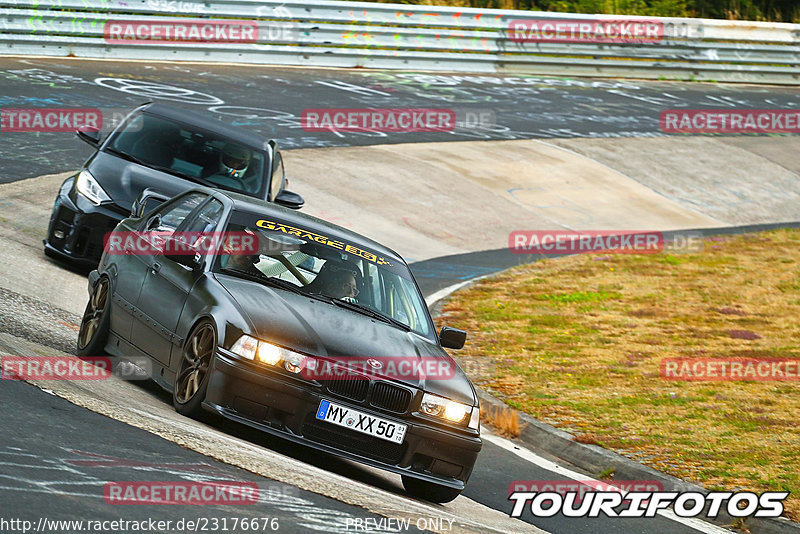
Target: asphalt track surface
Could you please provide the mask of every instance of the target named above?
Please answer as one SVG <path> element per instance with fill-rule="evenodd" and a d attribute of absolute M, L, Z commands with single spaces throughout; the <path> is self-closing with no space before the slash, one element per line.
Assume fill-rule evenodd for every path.
<path fill-rule="evenodd" d="M 232 527 L 235 520 L 256 521 L 271 531 L 270 520 L 276 519 L 276 531 L 298 532 L 317 531 L 346 532 L 347 519 L 362 518 L 378 521 L 379 517 L 361 510 L 355 515 L 351 506 L 289 485 L 269 480 L 209 458 L 139 429 L 97 414 L 22 382 L 4 381 L 0 391 L 0 399 L 5 413 L 4 424 L 6 429 L 0 451 L 0 500 L 3 504 L 5 520 L 9 515 L 36 525 L 43 519 L 47 522 L 83 520 L 171 521 L 174 529 L 180 520 L 212 525 L 213 518 Z M 166 481 L 200 482 L 232 481 L 258 484 L 258 504 L 181 505 L 165 506 L 152 505 L 110 506 L 104 501 L 103 486 L 112 481 Z M 10 428 L 25 429 L 17 434 L 9 432 Z"/>
<path fill-rule="evenodd" d="M 660 136 L 659 114 L 666 109 L 800 108 L 800 97 L 794 89 L 757 86 L 554 78 L 521 75 L 505 76 L 389 71 L 284 68 L 74 60 L 0 58 L 0 108 L 99 108 L 107 119 L 149 100 L 171 102 L 259 132 L 278 140 L 283 149 L 419 142 L 547 138 Z M 458 125 L 450 132 L 314 132 L 303 130 L 300 119 L 304 109 L 439 108 L 455 110 Z M 0 181 L 10 181 L 74 169 L 90 154 L 88 147 L 77 151 L 70 133 L 6 133 L 0 136 L 0 155 L 4 168 Z"/>
<path fill-rule="evenodd" d="M 657 118 L 662 109 L 724 107 L 779 108 L 798 107 L 795 91 L 760 87 L 556 79 L 537 77 L 504 77 L 383 72 L 124 63 L 5 58 L 0 61 L 3 89 L 1 107 L 91 107 L 124 110 L 150 99 L 170 101 L 194 110 L 206 110 L 220 118 L 276 137 L 284 148 L 360 145 L 424 141 L 660 135 Z M 116 506 L 111 512 L 98 496 L 97 485 L 109 477 L 154 480 L 162 464 L 206 464 L 233 478 L 256 481 L 260 487 L 281 489 L 293 498 L 297 510 L 303 503 L 329 519 L 325 531 L 332 531 L 348 514 L 359 518 L 374 517 L 364 510 L 220 464 L 139 429 L 80 408 L 28 385 L 4 381 L 0 389 L 6 429 L 0 450 L 16 457 L 10 461 L 0 458 L 0 478 L 0 499 L 5 510 L 28 511 L 33 516 L 100 517 L 121 513 Z M 298 123 L 301 112 L 311 106 L 316 108 L 413 107 L 443 107 L 492 114 L 495 123 L 481 128 L 465 127 L 449 133 L 382 134 L 378 132 L 304 132 Z M 10 181 L 74 169 L 91 153 L 68 134 L 9 134 L 0 135 L 0 158 L 3 162 L 3 180 Z M 563 478 L 488 439 L 464 495 L 491 508 L 508 512 L 507 487 L 512 480 L 558 480 Z M 451 284 L 495 271 L 523 258 L 490 259 L 475 256 L 434 260 L 414 267 L 426 295 Z M 635 520 L 534 519 L 529 516 L 522 518 L 550 532 L 670 533 L 699 531 L 666 518 Z M 277 440 L 266 440 L 269 448 L 294 459 L 351 477 L 403 496 L 398 480 L 354 464 L 319 457 L 309 450 L 299 450 Z M 66 311 L 41 308 L 19 296 L 4 294 L 3 332 L 26 340 L 36 336 L 34 325 L 65 319 Z M 86 463 L 77 473 L 63 469 L 64 478 L 47 478 L 47 471 L 73 465 L 82 455 L 74 450 L 110 456 L 118 463 L 156 464 L 139 470 L 117 465 L 112 475 Z M 146 514 L 136 506 L 123 512 L 137 518 L 157 514 L 170 517 L 210 514 L 164 507 Z M 264 438 L 233 424 L 212 420 L 216 426 L 242 440 L 264 444 Z M 265 502 L 258 515 L 280 514 L 282 529 L 301 524 L 291 512 Z M 39 342 L 63 351 L 74 342 L 74 332 L 64 329 Z M 92 497 L 63 490 L 59 485 L 76 486 L 91 479 Z M 169 403 L 168 397 L 148 384 L 136 385 L 157 402 Z M 14 322 L 15 309 L 25 308 L 30 320 Z M 227 506 L 215 514 L 237 515 Z M 23 477 L 30 479 L 25 487 L 19 485 Z M 54 273 L 66 267 L 53 264 Z M 712 526 L 700 530 L 715 533 Z"/>

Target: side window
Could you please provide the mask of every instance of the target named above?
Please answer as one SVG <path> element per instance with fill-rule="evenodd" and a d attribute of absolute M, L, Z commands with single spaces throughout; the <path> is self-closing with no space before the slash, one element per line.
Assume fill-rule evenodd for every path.
<path fill-rule="evenodd" d="M 276 151 L 273 161 L 273 168 L 270 189 L 270 200 L 274 200 L 277 195 L 284 186 L 285 179 L 283 163 L 281 153 Z"/>
<path fill-rule="evenodd" d="M 214 237 L 206 234 L 214 231 L 218 224 L 223 212 L 223 204 L 216 199 L 212 199 L 204 206 L 200 210 L 188 223 L 182 231 L 182 239 L 192 246 L 197 246 L 200 241 L 205 240 L 209 240 L 214 241 Z"/>
<path fill-rule="evenodd" d="M 223 204 L 215 199 L 211 199 L 197 214 L 188 224 L 185 229 L 186 232 L 210 232 L 216 227 L 221 217 L 223 210 Z"/>
<path fill-rule="evenodd" d="M 193 193 L 166 207 L 156 212 L 148 221 L 145 231 L 150 231 L 170 233 L 175 231 L 188 215 L 206 199 L 207 195 L 200 193 Z"/>

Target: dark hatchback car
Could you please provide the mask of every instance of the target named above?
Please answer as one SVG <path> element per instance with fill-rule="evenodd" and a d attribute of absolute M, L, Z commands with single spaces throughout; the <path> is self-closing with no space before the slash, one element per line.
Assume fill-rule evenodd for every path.
<path fill-rule="evenodd" d="M 84 356 L 106 353 L 133 361 L 147 360 L 151 378 L 171 393 L 176 411 L 193 417 L 205 410 L 322 451 L 398 473 L 408 493 L 435 502 L 450 502 L 464 489 L 480 450 L 479 405 L 473 384 L 442 347 L 462 348 L 466 333 L 444 326 L 438 335 L 417 285 L 406 263 L 395 252 L 358 234 L 310 216 L 238 194 L 197 187 L 140 216 L 123 220 L 114 231 L 115 243 L 137 243 L 131 247 L 109 248 L 89 278 L 90 297 L 79 331 L 78 354 Z M 426 362 L 425 369 L 449 369 L 450 373 L 400 372 L 389 368 L 396 362 Z M 225 245 L 232 236 L 253 236 L 258 246 L 238 255 Z M 207 236 L 221 236 L 215 249 L 201 243 Z M 369 366 L 350 366 L 354 360 L 367 361 Z"/>
<path fill-rule="evenodd" d="M 144 210 L 175 195 L 199 185 L 235 192 L 298 209 L 303 205 L 303 198 L 287 190 L 282 158 L 275 142 L 248 131 L 185 109 L 158 103 L 150 103 L 135 109 L 103 140 L 99 132 L 79 132 L 78 136 L 97 149 L 78 174 L 70 177 L 62 184 L 54 204 L 44 245 L 47 255 L 90 266 L 97 265 L 102 253 L 104 236 L 133 211 Z M 134 205 L 144 193 L 142 206 Z"/>

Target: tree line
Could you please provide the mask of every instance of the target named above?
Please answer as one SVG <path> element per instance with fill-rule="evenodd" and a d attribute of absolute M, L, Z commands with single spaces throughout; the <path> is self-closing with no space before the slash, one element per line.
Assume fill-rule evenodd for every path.
<path fill-rule="evenodd" d="M 577 13 L 678 17 L 686 17 L 783 22 L 800 22 L 800 2 L 796 0 L 400 0 L 400 3 L 428 5 L 441 5 L 467 7 L 546 11 Z M 397 3 L 399 0 L 377 0 L 386 3 Z"/>

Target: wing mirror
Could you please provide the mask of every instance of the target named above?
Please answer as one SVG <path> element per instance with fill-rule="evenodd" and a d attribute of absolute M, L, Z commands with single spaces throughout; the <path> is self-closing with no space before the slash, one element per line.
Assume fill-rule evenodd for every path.
<path fill-rule="evenodd" d="M 132 205 L 131 210 L 131 218 L 141 218 L 148 210 L 148 203 L 150 204 L 149 208 L 151 210 L 165 202 L 170 198 L 152 188 L 148 188 L 143 191 Z"/>
<path fill-rule="evenodd" d="M 77 131 L 76 133 L 78 138 L 79 138 L 96 149 L 100 146 L 101 142 L 100 131 Z"/>
<path fill-rule="evenodd" d="M 203 260 L 202 255 L 184 242 L 169 236 L 164 242 L 164 257 L 169 260 L 189 268 L 196 272 L 202 269 L 203 265 Z"/>
<path fill-rule="evenodd" d="M 454 349 L 462 349 L 466 340 L 466 331 L 450 327 L 445 326 L 440 330 L 439 339 L 442 347 Z"/>
<path fill-rule="evenodd" d="M 273 200 L 277 204 L 292 209 L 300 209 L 304 204 L 304 199 L 298 194 L 284 189 L 279 192 Z"/>

